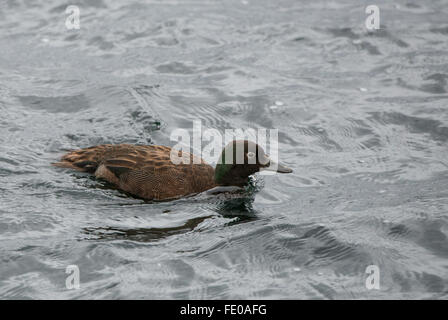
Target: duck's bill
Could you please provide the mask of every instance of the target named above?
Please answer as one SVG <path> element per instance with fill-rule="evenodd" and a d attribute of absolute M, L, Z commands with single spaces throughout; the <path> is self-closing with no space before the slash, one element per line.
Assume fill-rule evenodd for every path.
<path fill-rule="evenodd" d="M 282 173 L 292 173 L 293 171 L 292 169 L 286 166 L 279 163 L 273 162 L 275 161 L 270 161 L 269 166 L 265 167 L 262 168 L 262 171 L 270 171 Z"/>

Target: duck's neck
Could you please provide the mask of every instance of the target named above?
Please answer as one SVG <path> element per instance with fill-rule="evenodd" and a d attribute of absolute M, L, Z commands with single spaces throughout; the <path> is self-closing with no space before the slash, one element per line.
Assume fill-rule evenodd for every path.
<path fill-rule="evenodd" d="M 215 168 L 214 175 L 214 179 L 216 184 L 219 185 L 226 185 L 226 178 L 231 168 L 231 165 L 226 165 L 221 163 L 217 163 Z"/>
<path fill-rule="evenodd" d="M 227 164 L 218 163 L 215 168 L 215 173 L 214 177 L 215 183 L 219 186 L 231 186 L 244 187 L 249 181 L 248 177 L 242 177 L 238 174 L 238 170 L 235 170 L 233 165 Z"/>

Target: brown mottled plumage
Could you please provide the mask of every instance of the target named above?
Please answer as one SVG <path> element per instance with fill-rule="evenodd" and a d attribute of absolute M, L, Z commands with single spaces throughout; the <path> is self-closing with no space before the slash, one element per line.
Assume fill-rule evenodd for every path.
<path fill-rule="evenodd" d="M 152 145 L 147 146 L 126 144 L 112 145 L 101 145 L 72 151 L 63 156 L 60 161 L 52 164 L 59 167 L 69 168 L 94 174 L 98 178 L 104 179 L 118 188 L 140 198 L 151 200 L 168 200 L 175 199 L 185 196 L 202 192 L 218 186 L 233 186 L 242 187 L 247 183 L 249 176 L 263 169 L 286 173 L 293 171 L 270 160 L 261 147 L 254 143 L 246 140 L 236 140 L 225 146 L 215 170 L 202 159 L 191 154 L 184 152 L 183 157 L 189 157 L 189 164 L 181 163 L 176 165 L 171 161 L 170 156 L 172 149 L 166 146 Z M 242 159 L 242 163 L 238 164 L 237 158 Z M 227 159 L 226 155 L 231 155 Z"/>
<path fill-rule="evenodd" d="M 214 176 L 214 169 L 202 160 L 200 164 L 193 164 L 194 155 L 188 154 L 190 158 L 190 164 L 182 164 L 174 165 L 170 160 L 171 148 L 163 146 L 153 145 L 146 146 L 123 144 L 117 145 L 101 145 L 72 151 L 63 156 L 60 161 L 53 164 L 59 167 L 77 169 L 75 170 L 92 173 L 98 178 L 104 179 L 122 190 L 139 197 L 150 200 L 167 200 L 179 198 L 186 195 L 198 193 L 215 187 Z"/>

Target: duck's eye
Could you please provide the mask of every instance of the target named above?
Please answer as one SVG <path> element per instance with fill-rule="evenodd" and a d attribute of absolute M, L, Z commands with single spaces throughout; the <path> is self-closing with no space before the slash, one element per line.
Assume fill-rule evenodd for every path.
<path fill-rule="evenodd" d="M 247 155 L 248 158 L 251 159 L 255 157 L 255 153 L 253 152 L 248 152 Z"/>

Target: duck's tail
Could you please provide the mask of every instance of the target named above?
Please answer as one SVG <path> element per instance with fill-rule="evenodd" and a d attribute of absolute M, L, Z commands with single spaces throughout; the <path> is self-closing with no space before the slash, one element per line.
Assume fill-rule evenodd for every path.
<path fill-rule="evenodd" d="M 75 150 L 69 152 L 63 156 L 58 162 L 52 163 L 52 165 L 63 168 L 68 168 L 73 169 L 84 172 L 94 173 L 104 158 L 104 154 L 107 149 L 106 145 L 102 146 L 98 146 L 94 147 Z"/>

